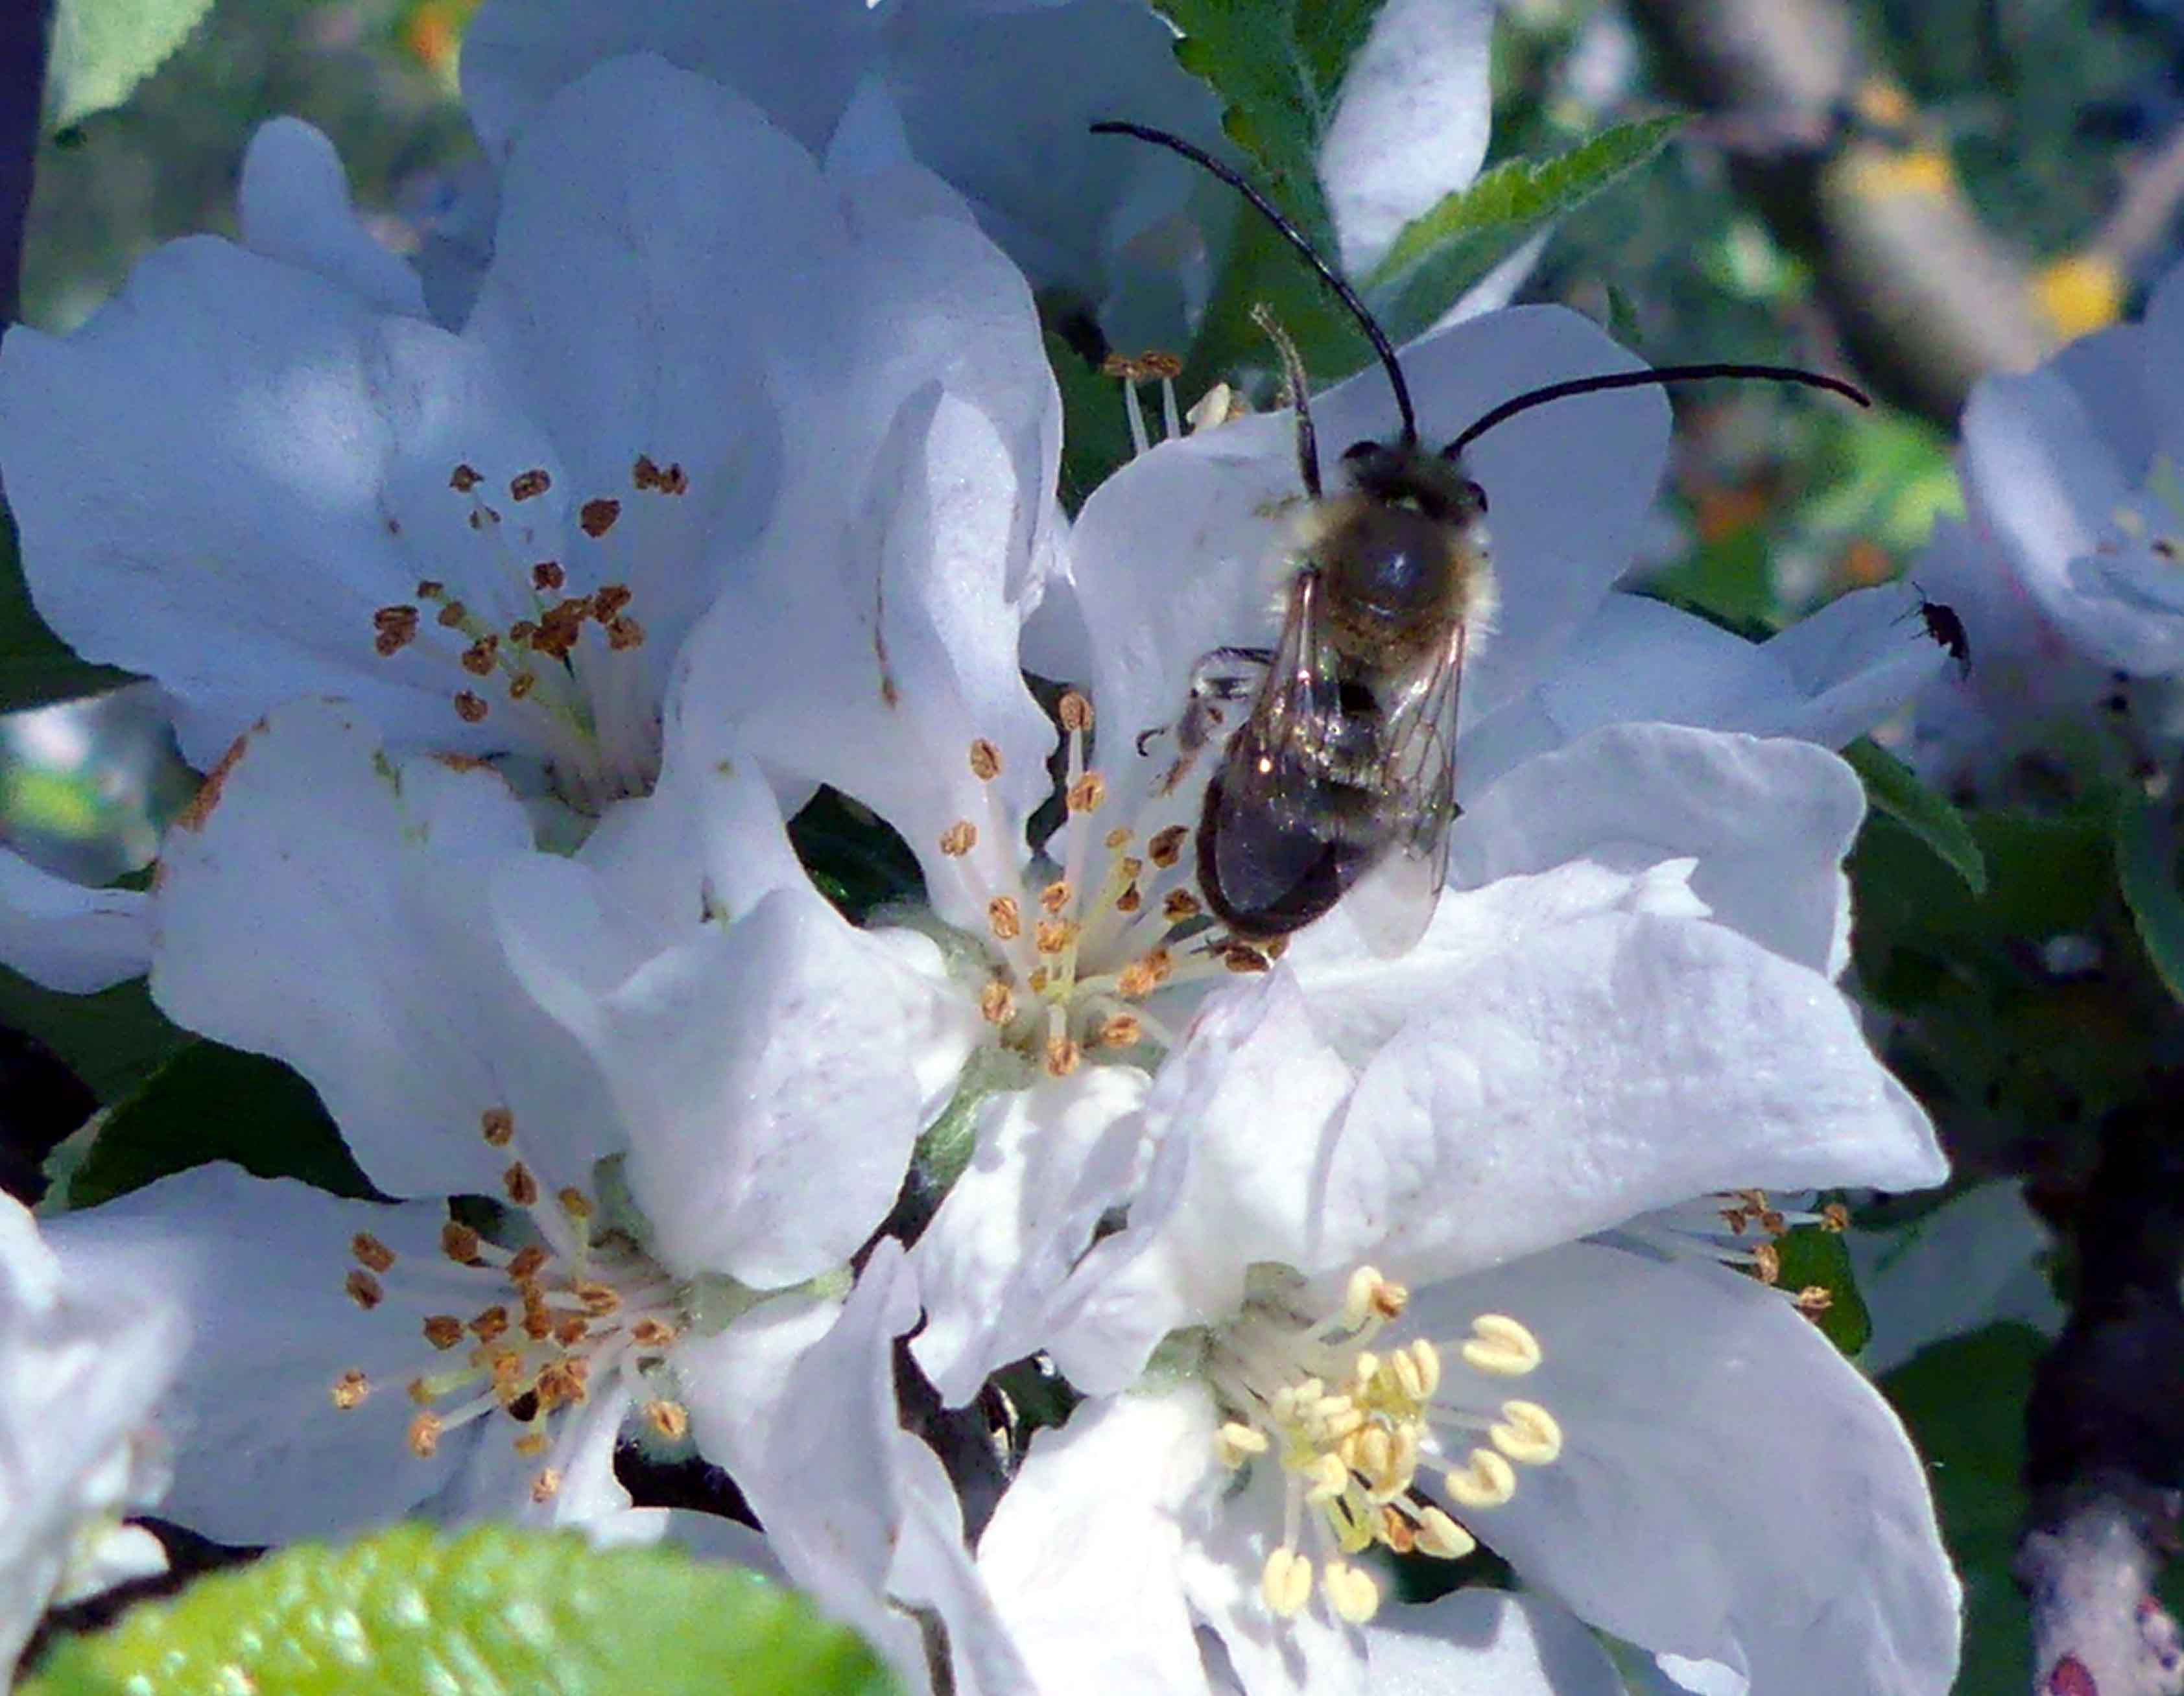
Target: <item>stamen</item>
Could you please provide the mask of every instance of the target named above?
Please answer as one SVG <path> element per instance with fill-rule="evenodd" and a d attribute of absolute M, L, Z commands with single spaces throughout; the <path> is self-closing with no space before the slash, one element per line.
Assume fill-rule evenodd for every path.
<path fill-rule="evenodd" d="M 343 1372 L 332 1389 L 332 1399 L 336 1408 L 343 1411 L 352 1410 L 364 1402 L 370 1394 L 371 1387 L 366 1375 L 359 1370 L 351 1369 Z"/>
<path fill-rule="evenodd" d="M 1511 1400 L 1502 1404 L 1502 1421 L 1491 1426 L 1488 1432 L 1498 1450 L 1513 1460 L 1529 1465 L 1545 1465 L 1557 1459 L 1563 1448 L 1563 1434 L 1558 1423 L 1545 1407 L 1533 1402 Z"/>
<path fill-rule="evenodd" d="M 1065 731 L 1078 734 L 1089 732 L 1094 722 L 1091 703 L 1088 698 L 1078 691 L 1069 690 L 1062 695 L 1058 704 L 1057 713 L 1060 723 Z"/>
<path fill-rule="evenodd" d="M 1360 1569 L 1343 1562 L 1329 1562 L 1322 1577 L 1322 1586 L 1329 1604 L 1339 1616 L 1352 1625 L 1363 1625 L 1373 1618 L 1379 1604 L 1379 1587 L 1370 1576 Z"/>
<path fill-rule="evenodd" d="M 987 909 L 989 928 L 996 939 L 1004 943 L 1012 942 L 1022 935 L 1021 909 L 1015 898 L 1000 894 L 990 900 Z"/>
<path fill-rule="evenodd" d="M 1294 1549 L 1286 1547 L 1276 1549 L 1268 1555 L 1262 1576 L 1262 1594 L 1270 1611 L 1280 1618 L 1293 1617 L 1301 1610 L 1312 1593 L 1313 1574 L 1312 1562 Z"/>
<path fill-rule="evenodd" d="M 1496 1451 L 1482 1448 L 1472 1449 L 1466 1469 L 1449 1471 L 1444 1480 L 1445 1492 L 1462 1506 L 1474 1510 L 1498 1508 L 1514 1497 L 1516 1476 L 1509 1461 Z"/>
<path fill-rule="evenodd" d="M 1520 1376 L 1537 1368 L 1543 1356 L 1536 1338 L 1521 1323 L 1503 1315 L 1482 1315 L 1473 1321 L 1473 1336 L 1463 1343 L 1461 1352 L 1465 1361 L 1477 1371 L 1501 1376 Z"/>
<path fill-rule="evenodd" d="M 996 744 L 985 737 L 973 739 L 970 748 L 970 766 L 974 776 L 980 781 L 991 783 L 1000 776 L 1002 767 L 1001 753 Z"/>
<path fill-rule="evenodd" d="M 978 842 L 976 826 L 967 820 L 959 820 L 947 828 L 941 835 L 939 845 L 942 853 L 952 858 L 961 858 L 970 854 Z"/>

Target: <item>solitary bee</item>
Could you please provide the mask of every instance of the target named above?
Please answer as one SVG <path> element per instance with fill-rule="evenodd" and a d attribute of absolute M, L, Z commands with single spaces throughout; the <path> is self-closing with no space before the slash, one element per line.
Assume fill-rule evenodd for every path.
<path fill-rule="evenodd" d="M 1256 187 L 1196 147 L 1162 131 L 1104 121 L 1093 132 L 1130 135 L 1186 157 L 1239 192 L 1306 260 L 1361 326 L 1389 381 L 1400 421 L 1393 441 L 1360 441 L 1340 454 L 1346 488 L 1324 495 L 1304 371 L 1295 346 L 1266 314 L 1254 314 L 1277 348 L 1295 411 L 1300 476 L 1309 502 L 1295 541 L 1280 635 L 1273 648 L 1222 648 L 1200 659 L 1176 734 L 1180 755 L 1163 785 L 1171 789 L 1218 731 L 1228 737 L 1205 791 L 1195 841 L 1199 884 L 1208 907 L 1240 939 L 1270 942 L 1309 925 L 1343 900 L 1368 943 L 1385 954 L 1406 951 L 1427 925 L 1445 880 L 1450 830 L 1457 814 L 1454 756 L 1462 670 L 1490 627 L 1496 595 L 1485 526 L 1487 493 L 1464 470 L 1463 449 L 1517 413 L 1566 397 L 1630 386 L 1723 377 L 1770 379 L 1824 387 L 1868 404 L 1854 386 L 1824 375 L 1773 365 L 1706 364 L 1575 378 L 1521 393 L 1493 408 L 1437 453 L 1422 445 L 1408 386 L 1388 337 L 1351 286 Z M 1221 705 L 1250 696 L 1250 708 L 1232 731 Z"/>

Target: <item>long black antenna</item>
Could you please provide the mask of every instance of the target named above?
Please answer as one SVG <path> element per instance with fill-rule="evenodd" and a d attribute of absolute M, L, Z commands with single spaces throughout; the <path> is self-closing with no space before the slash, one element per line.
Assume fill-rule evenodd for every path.
<path fill-rule="evenodd" d="M 1828 390 L 1868 408 L 1872 403 L 1863 392 L 1842 379 L 1797 367 L 1732 363 L 1709 363 L 1666 366 L 1644 370 L 1574 378 L 1523 392 L 1496 406 L 1468 426 L 1442 451 L 1444 457 L 1453 460 L 1474 440 L 1513 416 L 1540 405 L 1572 396 L 1630 387 L 1717 379 L 1769 380 Z"/>
<path fill-rule="evenodd" d="M 1300 253 L 1355 318 L 1370 342 L 1390 381 L 1401 417 L 1401 448 L 1415 448 L 1418 439 L 1414 409 L 1406 382 L 1388 337 L 1347 281 L 1314 248 L 1306 236 L 1249 181 L 1193 144 L 1168 132 L 1129 122 L 1110 120 L 1091 124 L 1091 133 L 1125 135 L 1157 145 L 1190 159 L 1240 193 Z"/>

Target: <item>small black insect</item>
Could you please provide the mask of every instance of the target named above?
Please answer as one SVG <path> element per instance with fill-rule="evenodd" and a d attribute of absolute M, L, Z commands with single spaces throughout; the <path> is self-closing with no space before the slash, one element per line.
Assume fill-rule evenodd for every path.
<path fill-rule="evenodd" d="M 1958 614 L 1950 606 L 1930 600 L 1915 583 L 1911 586 L 1919 603 L 1897 621 L 1916 616 L 1921 620 L 1924 632 L 1956 662 L 1961 681 L 1969 681 L 1972 668 L 1968 634 Z"/>

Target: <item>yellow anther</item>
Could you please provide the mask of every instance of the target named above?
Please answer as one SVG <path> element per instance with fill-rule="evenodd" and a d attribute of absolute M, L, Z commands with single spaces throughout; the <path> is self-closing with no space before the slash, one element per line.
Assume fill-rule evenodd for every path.
<path fill-rule="evenodd" d="M 1346 1562 L 1329 1562 L 1322 1578 L 1322 1590 L 1333 1610 L 1346 1622 L 1361 1626 L 1369 1621 L 1378 1611 L 1380 1597 L 1379 1585 L 1369 1574 Z"/>
<path fill-rule="evenodd" d="M 1543 1354 L 1538 1341 L 1524 1325 L 1506 1315 L 1489 1314 L 1478 1316 L 1473 1322 L 1473 1336 L 1463 1343 L 1461 1352 L 1467 1363 L 1478 1371 L 1496 1376 L 1518 1376 L 1529 1373 L 1540 1365 Z"/>
<path fill-rule="evenodd" d="M 414 1417 L 408 1429 L 408 1441 L 410 1450 L 418 1459 L 431 1458 L 436 1452 L 443 1428 L 441 1419 L 429 1411 L 423 1411 Z"/>
<path fill-rule="evenodd" d="M 1089 730 L 1093 723 L 1093 709 L 1089 698 L 1078 691 L 1070 690 L 1062 695 L 1058 703 L 1058 716 L 1061 725 L 1066 731 L 1080 733 Z"/>
<path fill-rule="evenodd" d="M 561 1486 L 561 1474 L 556 1469 L 548 1468 L 541 1471 L 533 1480 L 531 1490 L 532 1498 L 535 1504 L 543 1505 L 551 1501 L 557 1495 Z"/>
<path fill-rule="evenodd" d="M 396 1254 L 379 1239 L 369 1232 L 358 1232 L 352 1239 L 352 1254 L 359 1264 L 374 1273 L 385 1274 L 396 1264 Z"/>
<path fill-rule="evenodd" d="M 671 1441 L 679 1441 L 688 1434 L 690 1422 L 687 1410 L 679 1403 L 664 1399 L 655 1399 L 646 1405 L 644 1411 L 648 1421 L 660 1435 Z"/>
<path fill-rule="evenodd" d="M 958 820 L 949 826 L 941 835 L 939 844 L 943 854 L 950 857 L 960 858 L 971 854 L 978 841 L 978 832 L 975 825 L 967 820 Z"/>
<path fill-rule="evenodd" d="M 995 978 L 988 981 L 980 993 L 979 1004 L 982 1015 L 987 1022 L 997 1026 L 1004 1026 L 1011 1022 L 1017 1010 L 1017 998 L 1011 987 L 1002 979 Z"/>
<path fill-rule="evenodd" d="M 1321 1506 L 1340 1497 L 1348 1487 L 1348 1472 L 1339 1457 L 1331 1454 L 1322 1454 L 1300 1470 L 1301 1476 L 1310 1481 L 1305 1499 L 1309 1505 Z"/>
<path fill-rule="evenodd" d="M 1490 1426 L 1489 1434 L 1497 1449 L 1510 1459 L 1525 1465 L 1541 1465 L 1552 1463 L 1561 1454 L 1563 1439 L 1560 1425 L 1545 1407 L 1530 1401 L 1511 1400 L 1502 1404 L 1502 1421 Z"/>
<path fill-rule="evenodd" d="M 1772 1243 L 1760 1243 L 1752 1250 L 1752 1274 L 1758 1281 L 1770 1287 L 1779 1282 L 1780 1276 L 1780 1263 L 1779 1253 Z"/>
<path fill-rule="evenodd" d="M 1034 930 L 1034 943 L 1039 954 L 1049 957 L 1059 956 L 1072 945 L 1081 933 L 1081 927 L 1072 920 L 1060 919 L 1048 919 L 1039 921 Z"/>
<path fill-rule="evenodd" d="M 1079 1068 L 1083 1057 L 1080 1045 L 1068 1037 L 1053 1037 L 1049 1040 L 1045 1051 L 1045 1069 L 1050 1076 L 1058 1078 L 1070 1076 Z"/>
<path fill-rule="evenodd" d="M 1444 1481 L 1446 1491 L 1459 1505 L 1474 1510 L 1501 1507 L 1513 1497 L 1517 1476 L 1509 1461 L 1496 1451 L 1482 1448 L 1472 1450 L 1467 1468 L 1448 1471 Z"/>
<path fill-rule="evenodd" d="M 1109 831 L 1104 839 L 1105 848 L 1111 852 L 1117 852 L 1127 846 L 1132 839 L 1132 832 L 1127 826 L 1119 826 Z"/>
<path fill-rule="evenodd" d="M 1117 1048 L 1134 1047 L 1144 1039 L 1142 1021 L 1134 1015 L 1119 1013 L 1104 1020 L 1099 1030 L 1098 1039 L 1101 1046 Z"/>
<path fill-rule="evenodd" d="M 970 767 L 975 777 L 983 781 L 992 781 L 1000 776 L 1002 767 L 1001 755 L 999 748 L 990 740 L 982 737 L 974 740 L 971 745 L 969 759 Z"/>
<path fill-rule="evenodd" d="M 1268 1607 L 1277 1617 L 1291 1618 L 1300 1612 L 1310 1599 L 1314 1575 L 1311 1561 L 1294 1549 L 1282 1547 L 1269 1554 L 1262 1574 L 1262 1594 Z"/>
<path fill-rule="evenodd" d="M 1442 1510 L 1429 1505 L 1418 1512 L 1413 1547 L 1420 1553 L 1438 1559 L 1457 1559 L 1471 1554 L 1477 1547 L 1476 1539 Z"/>
<path fill-rule="evenodd" d="M 1398 1351 L 1395 1358 L 1397 1380 L 1406 1395 L 1414 1403 L 1425 1403 L 1437 1392 L 1442 1375 L 1439 1349 L 1429 1341 L 1422 1338 L 1413 1342 L 1407 1349 Z"/>
<path fill-rule="evenodd" d="M 344 1411 L 350 1410 L 363 1403 L 370 1394 L 370 1386 L 367 1376 L 360 1371 L 351 1369 L 343 1372 L 332 1387 L 332 1399 L 336 1408 Z"/>
<path fill-rule="evenodd" d="M 1847 1230 L 1852 1220 L 1847 1209 L 1841 1202 L 1830 1202 L 1820 1209 L 1820 1223 L 1822 1229 L 1831 1233 L 1841 1233 Z"/>
<path fill-rule="evenodd" d="M 1067 880 L 1060 880 L 1045 886 L 1040 892 L 1039 904 L 1042 910 L 1050 916 L 1057 916 L 1069 908 L 1074 898 L 1074 892 Z"/>
<path fill-rule="evenodd" d="M 1232 1470 L 1241 1466 L 1252 1458 L 1266 1454 L 1270 1447 L 1270 1440 L 1265 1433 L 1249 1425 L 1232 1421 L 1224 1424 L 1216 1434 L 1214 1443 L 1217 1458 L 1224 1467 Z"/>
<path fill-rule="evenodd" d="M 483 1111 L 481 1115 L 481 1133 L 488 1145 L 497 1148 L 506 1146 L 512 1138 L 515 1128 L 512 1111 L 504 1107 L 495 1107 Z"/>
<path fill-rule="evenodd" d="M 1106 781 L 1098 771 L 1088 771 L 1069 786 L 1066 796 L 1067 810 L 1072 815 L 1088 814 L 1098 810 L 1106 798 Z"/>
<path fill-rule="evenodd" d="M 1793 1298 L 1794 1304 L 1807 1318 L 1817 1320 L 1832 1307 L 1834 1300 L 1833 1293 L 1824 1286 L 1814 1285 L 1802 1287 Z"/>
<path fill-rule="evenodd" d="M 988 907 L 988 920 L 990 931 L 996 939 L 1005 943 L 1017 939 L 1022 933 L 1021 906 L 1014 898 L 1007 895 L 997 895 L 989 901 Z"/>

